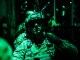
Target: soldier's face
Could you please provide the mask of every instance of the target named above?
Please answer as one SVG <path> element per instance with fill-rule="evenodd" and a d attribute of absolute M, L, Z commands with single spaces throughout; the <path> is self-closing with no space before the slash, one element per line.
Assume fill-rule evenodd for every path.
<path fill-rule="evenodd" d="M 37 35 L 41 33 L 42 29 L 42 28 L 41 24 L 35 23 L 33 28 L 32 29 L 32 33 L 35 35 Z"/>

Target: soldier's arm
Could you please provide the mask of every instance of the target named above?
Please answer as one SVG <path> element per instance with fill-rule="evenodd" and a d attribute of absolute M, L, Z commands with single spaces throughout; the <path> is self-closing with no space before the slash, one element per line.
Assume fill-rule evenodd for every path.
<path fill-rule="evenodd" d="M 69 40 L 64 40 L 58 37 L 52 33 L 47 33 L 47 36 L 49 40 L 57 46 L 58 46 L 58 47 L 60 51 L 65 53 L 65 54 L 69 53 L 69 54 L 77 56 L 76 55 L 78 54 L 78 50 L 76 46 L 68 41 Z"/>
<path fill-rule="evenodd" d="M 26 41 L 24 41 L 19 45 L 18 45 L 13 53 L 13 57 L 12 55 L 11 60 L 24 60 L 25 53 L 26 47 Z"/>

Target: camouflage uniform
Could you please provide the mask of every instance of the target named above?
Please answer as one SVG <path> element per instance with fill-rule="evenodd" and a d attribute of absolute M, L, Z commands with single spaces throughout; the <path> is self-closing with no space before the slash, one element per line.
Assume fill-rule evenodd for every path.
<path fill-rule="evenodd" d="M 13 56 L 11 60 L 36 60 L 36 59 L 39 59 L 39 60 L 51 60 L 51 59 L 54 60 L 54 55 L 55 55 L 56 45 L 54 43 L 51 43 L 46 37 L 42 43 L 42 44 L 37 45 L 31 41 L 31 39 L 28 39 L 27 38 L 25 39 L 25 37 L 23 39 L 25 39 L 25 40 L 22 41 L 22 38 L 20 42 L 20 38 L 19 37 L 22 37 L 25 36 L 25 33 L 22 33 L 20 36 L 19 35 L 17 39 L 19 39 L 19 40 L 17 40 L 18 42 L 15 42 L 15 44 L 16 46 L 15 46 L 16 49 L 15 50 L 13 54 Z M 62 50 L 65 50 L 65 49 L 70 49 L 69 52 L 73 51 L 74 54 L 76 52 L 77 53 L 77 49 L 76 46 L 73 45 L 74 45 L 67 41 L 66 40 L 62 40 L 62 42 L 63 44 L 60 45 L 60 47 L 58 48 L 58 50 L 62 51 Z M 17 43 L 19 43 L 18 45 Z M 53 56 L 53 59 L 52 59 Z M 21 41 L 22 41 L 22 42 Z M 17 44 L 17 45 L 16 44 Z"/>

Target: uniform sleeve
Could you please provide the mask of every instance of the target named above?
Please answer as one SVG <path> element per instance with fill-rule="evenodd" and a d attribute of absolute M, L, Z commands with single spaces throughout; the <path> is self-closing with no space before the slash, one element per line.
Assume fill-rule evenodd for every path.
<path fill-rule="evenodd" d="M 51 33 L 47 33 L 47 36 L 50 41 L 51 42 L 58 46 L 59 50 L 64 51 L 66 51 L 68 54 L 68 52 L 73 54 L 77 54 L 78 52 L 77 47 L 73 44 L 71 43 L 67 40 L 62 39 L 56 36 L 55 34 Z"/>
<path fill-rule="evenodd" d="M 25 39 L 26 33 L 24 33 L 26 32 L 22 33 L 16 38 L 14 42 L 14 46 L 15 48 L 19 45 L 24 41 L 28 39 L 26 37 Z"/>
<path fill-rule="evenodd" d="M 71 54 L 76 54 L 77 55 L 78 54 L 78 50 L 76 46 L 68 41 L 66 40 L 62 40 L 62 44 L 60 45 L 61 49 L 62 51 L 62 49 L 66 51 L 71 52 Z"/>
<path fill-rule="evenodd" d="M 55 34 L 51 33 L 47 33 L 47 36 L 50 41 L 51 42 L 55 44 L 59 53 L 57 53 L 57 54 L 61 53 L 60 54 L 59 56 L 68 58 L 72 58 L 71 59 L 77 56 L 78 54 L 78 50 L 76 46 L 67 40 L 62 39 L 56 36 Z M 65 60 L 64 58 L 63 60 Z M 68 60 L 68 59 L 67 58 L 67 60 Z"/>
<path fill-rule="evenodd" d="M 13 53 L 13 57 L 12 55 L 11 60 L 24 60 L 25 53 L 26 45 L 26 41 L 23 41 L 20 45 L 19 44 Z"/>
<path fill-rule="evenodd" d="M 76 60 L 78 56 L 78 51 L 77 47 L 73 44 L 66 40 L 62 40 L 62 44 L 60 44 L 58 48 L 59 52 L 58 54 L 60 58 L 62 58 L 64 60 Z"/>

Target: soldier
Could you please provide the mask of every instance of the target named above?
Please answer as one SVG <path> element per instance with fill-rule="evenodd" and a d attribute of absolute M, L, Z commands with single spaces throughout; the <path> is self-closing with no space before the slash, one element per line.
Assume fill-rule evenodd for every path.
<path fill-rule="evenodd" d="M 69 58 L 70 59 L 71 59 L 77 55 L 78 51 L 75 45 L 74 45 L 68 41 L 60 38 L 53 34 L 55 33 L 52 33 L 50 27 L 48 26 L 48 22 L 49 18 L 43 15 L 42 15 L 38 12 L 33 12 L 35 13 L 31 14 L 26 18 L 25 23 L 25 28 L 26 26 L 25 31 L 26 29 L 25 33 L 22 33 L 22 34 L 18 36 L 17 40 L 15 42 L 15 48 L 16 48 L 14 52 L 11 60 L 54 60 L 58 59 L 61 60 L 59 59 L 65 60 Z M 17 44 L 18 40 L 20 43 Z"/>

